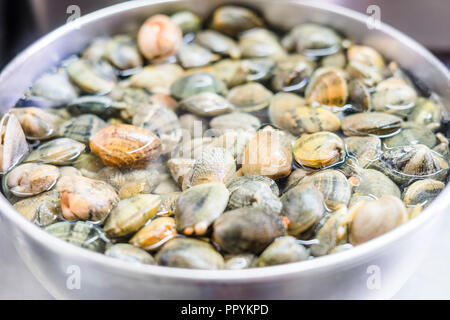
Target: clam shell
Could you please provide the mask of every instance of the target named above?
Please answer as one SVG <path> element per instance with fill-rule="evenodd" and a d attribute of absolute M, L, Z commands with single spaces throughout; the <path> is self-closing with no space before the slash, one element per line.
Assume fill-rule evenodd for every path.
<path fill-rule="evenodd" d="M 177 230 L 188 235 L 196 234 L 197 235 L 204 235 L 209 227 L 223 212 L 227 205 L 229 197 L 229 192 L 223 183 L 215 183 L 206 183 L 195 186 L 183 192 L 178 199 L 175 214 L 175 218 Z"/>
<path fill-rule="evenodd" d="M 69 220 L 79 219 L 84 220 L 98 221 L 103 222 L 117 203 L 119 199 L 114 189 L 109 185 L 103 181 L 91 179 L 76 175 L 74 176 L 64 176 L 60 178 L 56 186 L 61 200 L 62 215 Z"/>
<path fill-rule="evenodd" d="M 26 163 L 13 168 L 5 177 L 5 185 L 7 192 L 11 192 L 14 196 L 21 197 L 26 197 L 33 196 L 51 189 L 55 184 L 60 175 L 59 169 L 55 166 L 35 163 Z"/>
<path fill-rule="evenodd" d="M 183 69 L 179 65 L 175 64 L 161 64 L 159 65 L 153 65 L 147 66 L 137 73 L 130 78 L 130 84 L 132 87 L 143 88 L 147 89 L 150 93 L 162 93 L 166 94 L 170 93 L 170 88 L 173 83 L 183 75 Z"/>
<path fill-rule="evenodd" d="M 308 104 L 316 102 L 320 104 L 334 106 L 342 106 L 346 103 L 348 96 L 348 88 L 344 73 L 340 69 L 328 67 L 329 68 L 320 68 L 315 71 L 305 91 L 305 97 Z"/>
<path fill-rule="evenodd" d="M 87 144 L 96 133 L 107 126 L 107 125 L 103 120 L 96 116 L 92 114 L 85 114 L 68 120 L 61 125 L 58 130 L 59 135 L 68 138 Z"/>
<path fill-rule="evenodd" d="M 25 135 L 17 118 L 12 114 L 8 113 L 1 118 L 0 125 L 0 131 L 1 135 L 0 146 L 0 173 L 5 173 L 23 160 L 29 150 L 29 147 L 26 141 Z"/>
<path fill-rule="evenodd" d="M 64 222 L 59 222 L 46 227 L 45 230 L 52 235 L 74 245 L 94 251 L 103 253 L 105 251 L 107 243 L 105 239 L 106 237 L 101 230 L 101 229 L 89 223 L 81 221 L 73 222 L 66 221 Z"/>
<path fill-rule="evenodd" d="M 235 36 L 240 33 L 247 30 L 257 27 L 262 26 L 263 22 L 261 18 L 249 9 L 243 7 L 235 6 L 229 5 L 231 6 L 224 6 L 219 8 L 214 11 L 212 20 L 211 24 L 211 28 L 219 31 L 231 36 Z"/>
<path fill-rule="evenodd" d="M 161 152 L 161 144 L 159 139 L 151 132 L 146 129 L 130 125 L 119 124 L 106 127 L 98 132 L 90 141 L 90 147 L 92 151 L 100 157 L 105 165 L 110 166 L 116 166 L 120 168 L 142 168 L 156 160 L 159 156 Z"/>
<path fill-rule="evenodd" d="M 285 236 L 277 239 L 264 250 L 256 261 L 255 266 L 262 267 L 283 264 L 307 260 L 308 254 L 306 248 L 302 245 L 297 242 L 295 238 L 290 236 Z"/>
<path fill-rule="evenodd" d="M 120 201 L 117 205 L 111 212 L 105 223 L 103 230 L 110 236 L 118 237 L 122 236 L 126 236 L 134 233 L 144 226 L 146 222 L 155 216 L 158 211 L 161 201 L 159 196 L 148 194 L 141 194 L 139 195 L 133 196 Z"/>
<path fill-rule="evenodd" d="M 403 201 L 407 207 L 414 206 L 419 204 L 425 207 L 429 205 L 431 201 L 433 201 L 445 187 L 445 185 L 443 182 L 431 179 L 425 179 L 414 182 L 406 188 L 403 194 Z"/>
<path fill-rule="evenodd" d="M 84 144 L 69 138 L 59 138 L 47 142 L 43 144 L 39 145 L 39 147 L 31 152 L 25 160 L 25 162 L 35 162 L 58 165 L 65 165 L 73 163 L 78 157 L 81 153 L 83 153 L 86 147 Z"/>
<path fill-rule="evenodd" d="M 122 243 L 119 243 L 109 247 L 105 252 L 105 255 L 110 257 L 115 258 L 129 262 L 133 263 L 148 264 L 155 264 L 155 260 L 150 254 L 143 250 L 131 245 Z"/>
<path fill-rule="evenodd" d="M 44 140 L 50 138 L 55 135 L 59 119 L 54 115 L 41 109 L 34 107 L 27 107 L 23 108 L 12 108 L 9 113 L 15 115 L 21 126 L 25 134 L 27 139 L 32 140 Z"/>
<path fill-rule="evenodd" d="M 394 115 L 378 112 L 365 112 L 351 115 L 344 117 L 341 121 L 341 125 L 343 133 L 348 136 L 363 136 L 371 134 L 380 135 L 386 135 L 391 134 L 399 130 L 402 123 L 402 119 Z"/>
<path fill-rule="evenodd" d="M 153 220 L 141 229 L 131 238 L 129 242 L 133 245 L 149 251 L 156 250 L 160 249 L 166 242 L 175 238 L 177 233 L 176 228 L 175 220 L 170 217 L 160 217 Z"/>
<path fill-rule="evenodd" d="M 215 250 L 213 246 L 206 242 L 200 240 L 187 238 L 178 238 L 171 240 L 165 244 L 155 257 L 157 261 L 158 265 L 181 268 L 200 269 L 209 269 L 211 270 L 222 269 L 224 265 L 223 257 Z"/>
<path fill-rule="evenodd" d="M 234 109 L 234 106 L 223 97 L 215 93 L 211 92 L 203 92 L 186 98 L 180 102 L 180 107 L 199 116 L 206 116 L 204 117 L 215 116 L 230 112 Z"/>

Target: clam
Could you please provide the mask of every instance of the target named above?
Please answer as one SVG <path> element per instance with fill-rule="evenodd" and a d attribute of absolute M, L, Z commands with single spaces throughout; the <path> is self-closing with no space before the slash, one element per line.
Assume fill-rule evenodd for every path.
<path fill-rule="evenodd" d="M 411 112 L 408 116 L 408 120 L 416 123 L 419 125 L 426 125 L 429 129 L 434 130 L 438 129 L 442 120 L 442 106 L 439 102 L 421 97 L 418 98 L 414 107 Z"/>
<path fill-rule="evenodd" d="M 295 238 L 290 236 L 285 236 L 277 239 L 264 250 L 258 258 L 254 266 L 261 267 L 283 264 L 302 261 L 307 260 L 308 256 L 307 251 L 303 245 L 299 244 Z"/>
<path fill-rule="evenodd" d="M 155 260 L 150 254 L 143 250 L 131 245 L 122 243 L 118 243 L 109 247 L 105 252 L 105 255 L 114 258 L 133 263 L 148 264 L 155 264 Z"/>
<path fill-rule="evenodd" d="M 351 45 L 347 51 L 347 55 L 348 61 L 356 61 L 372 67 L 383 68 L 385 65 L 383 57 L 374 49 L 372 47 L 360 45 Z"/>
<path fill-rule="evenodd" d="M 58 132 L 59 136 L 61 136 L 75 140 L 83 143 L 88 144 L 92 137 L 99 131 L 108 125 L 101 119 L 95 115 L 91 114 L 85 114 L 70 119 L 65 122 L 59 127 Z"/>
<path fill-rule="evenodd" d="M 242 131 L 229 131 L 216 138 L 215 138 L 209 146 L 212 147 L 216 147 L 223 148 L 230 152 L 238 165 L 242 164 L 244 152 L 246 147 L 248 143 L 254 136 L 254 132 Z"/>
<path fill-rule="evenodd" d="M 223 183 L 212 182 L 214 183 L 206 183 L 195 186 L 183 192 L 178 199 L 175 214 L 175 218 L 177 230 L 187 235 L 204 235 L 209 227 L 222 213 L 225 209 L 227 205 L 229 197 L 229 192 Z"/>
<path fill-rule="evenodd" d="M 195 38 L 198 43 L 203 46 L 218 54 L 227 55 L 234 59 L 238 59 L 241 55 L 241 51 L 238 45 L 233 39 L 214 30 L 205 30 L 197 33 Z"/>
<path fill-rule="evenodd" d="M 447 174 L 449 166 L 446 160 L 442 158 L 439 154 L 431 150 L 427 146 L 420 144 L 411 145 L 392 148 L 382 153 L 378 161 L 375 162 L 371 165 L 376 169 L 381 171 L 384 173 L 395 182 L 400 184 L 409 182 L 420 179 L 431 178 L 438 180 L 443 180 Z"/>
<path fill-rule="evenodd" d="M 264 130 L 258 132 L 246 146 L 242 163 L 242 173 L 245 175 L 261 175 L 276 179 L 282 178 L 288 176 L 291 171 L 292 159 L 291 150 L 282 143 L 283 138 L 279 131 L 273 130 Z"/>
<path fill-rule="evenodd" d="M 103 222 L 107 217 L 119 200 L 115 190 L 105 182 L 80 176 L 63 176 L 58 180 L 56 187 L 61 200 L 62 213 L 65 219 L 72 220 L 78 219 L 83 220 L 99 221 Z"/>
<path fill-rule="evenodd" d="M 182 134 L 177 116 L 173 111 L 158 103 L 155 103 L 137 111 L 133 117 L 132 124 L 135 126 L 143 128 L 152 133 L 158 136 L 161 144 L 161 152 L 165 154 L 172 151 L 181 139 Z"/>
<path fill-rule="evenodd" d="M 54 189 L 35 196 L 26 198 L 20 200 L 14 204 L 14 208 L 20 213 L 27 219 L 41 226 L 47 226 L 53 223 L 57 220 L 61 210 L 60 204 L 59 193 Z"/>
<path fill-rule="evenodd" d="M 93 153 L 97 154 L 102 160 L 105 165 L 110 166 L 116 166 L 120 168 L 141 168 L 151 163 L 158 158 L 161 152 L 161 144 L 159 139 L 151 132 L 146 129 L 130 125 L 120 124 L 107 127 L 97 132 L 90 142 L 90 147 Z"/>
<path fill-rule="evenodd" d="M 379 83 L 383 81 L 382 69 L 376 67 L 370 66 L 361 62 L 355 61 L 350 61 L 346 68 L 347 75 L 350 80 L 358 80 L 364 85 L 370 88 L 374 87 Z"/>
<path fill-rule="evenodd" d="M 210 73 L 206 72 L 193 72 L 195 73 L 188 74 L 180 78 L 173 83 L 170 88 L 170 91 L 173 96 L 178 99 L 185 99 L 196 94 L 204 92 L 213 92 L 219 94 L 225 94 L 227 90 L 225 83 L 221 80 Z"/>
<path fill-rule="evenodd" d="M 228 206 L 231 209 L 235 209 L 243 207 L 254 207 L 261 208 L 263 211 L 277 215 L 281 212 L 282 204 L 276 195 L 272 191 L 266 183 L 258 181 L 249 181 L 244 183 L 238 187 L 234 187 L 229 199 Z"/>
<path fill-rule="evenodd" d="M 224 265 L 224 259 L 214 248 L 211 244 L 200 240 L 188 238 L 176 238 L 166 243 L 157 254 L 155 257 L 157 261 L 158 265 L 181 268 L 200 269 L 212 269 L 210 270 L 222 269 Z"/>
<path fill-rule="evenodd" d="M 32 140 L 44 140 L 52 137 L 55 135 L 59 120 L 57 116 L 46 111 L 35 107 L 26 107 L 24 108 L 12 108 L 9 112 L 15 116 L 19 122 L 24 132 L 27 139 Z"/>
<path fill-rule="evenodd" d="M 78 59 L 70 62 L 67 66 L 67 71 L 70 78 L 79 88 L 88 93 L 101 94 L 109 93 L 115 85 L 116 77 L 115 79 L 114 71 L 108 63 L 102 60 L 96 61 L 82 59 Z"/>
<path fill-rule="evenodd" d="M 359 166 L 363 168 L 372 162 L 376 160 L 381 153 L 381 141 L 379 137 L 373 136 L 362 137 L 358 136 L 352 136 L 344 138 L 344 142 L 348 153 L 350 158 L 356 159 Z"/>
<path fill-rule="evenodd" d="M 171 21 L 171 19 L 165 15 L 159 14 L 147 19 L 140 28 L 137 37 L 137 41 L 140 52 L 149 60 L 161 61 L 175 54 L 180 46 L 182 41 L 182 33 L 179 27 Z"/>
<path fill-rule="evenodd" d="M 166 242 L 175 238 L 177 233 L 176 232 L 176 227 L 175 220 L 170 217 L 160 217 L 153 220 L 147 224 L 141 229 L 130 239 L 129 243 L 137 247 L 139 247 L 145 250 L 151 251 L 160 249 Z"/>
<path fill-rule="evenodd" d="M 147 89 L 150 93 L 163 93 L 165 94 L 170 93 L 170 88 L 173 83 L 183 75 L 183 69 L 179 65 L 175 64 L 160 64 L 156 65 L 150 65 L 145 67 L 139 72 L 134 75 L 130 78 L 130 86 L 138 88 L 143 88 Z"/>
<path fill-rule="evenodd" d="M 384 234 L 397 227 L 407 221 L 407 211 L 402 201 L 397 197 L 386 195 L 377 200 L 371 201 L 362 201 L 350 209 L 350 213 L 353 217 L 350 233 L 350 243 L 354 245 L 358 245 Z"/>
<path fill-rule="evenodd" d="M 93 40 L 81 54 L 81 58 L 89 60 L 97 61 L 104 58 L 106 50 L 106 46 L 111 39 L 110 37 L 98 37 Z"/>
<path fill-rule="evenodd" d="M 261 208 L 244 207 L 236 210 L 228 211 L 223 214 L 214 222 L 213 229 L 212 240 L 223 250 L 229 253 L 235 254 L 242 253 L 250 253 L 259 254 L 275 239 L 286 234 L 286 227 L 283 221 L 279 216 L 264 212 Z"/>
<path fill-rule="evenodd" d="M 297 107 L 305 106 L 306 104 L 305 100 L 297 94 L 285 92 L 279 92 L 272 96 L 269 107 L 268 111 L 269 117 L 270 122 L 277 126 L 286 130 L 289 130 L 294 124 L 291 120 L 291 114 L 294 113 Z"/>
<path fill-rule="evenodd" d="M 143 62 L 136 43 L 134 39 L 126 35 L 115 35 L 111 40 L 106 43 L 105 50 L 105 57 L 112 65 L 121 70 L 133 69 L 142 66 Z"/>
<path fill-rule="evenodd" d="M 351 216 L 346 206 L 342 206 L 339 210 L 330 213 L 323 218 L 316 229 L 314 237 L 319 243 L 312 244 L 310 248 L 310 252 L 312 256 L 317 257 L 330 253 L 337 245 L 345 243 L 348 235 L 348 226 L 351 221 Z"/>
<path fill-rule="evenodd" d="M 183 182 L 186 177 L 190 172 L 194 166 L 196 162 L 195 159 L 181 158 L 171 158 L 167 163 L 169 169 L 172 177 L 175 182 L 180 186 L 182 186 Z"/>
<path fill-rule="evenodd" d="M 375 111 L 390 113 L 400 115 L 407 113 L 415 106 L 415 102 L 417 98 L 417 92 L 404 81 L 397 78 L 389 78 L 377 84 L 376 91 L 372 95 L 372 106 Z"/>
<path fill-rule="evenodd" d="M 231 113 L 222 115 L 212 118 L 209 125 L 215 131 L 222 133 L 229 131 L 244 131 L 255 132 L 262 125 L 259 119 L 253 115 L 242 112 L 233 112 Z"/>
<path fill-rule="evenodd" d="M 201 27 L 202 22 L 200 18 L 195 14 L 193 12 L 186 10 L 182 10 L 184 11 L 179 11 L 171 15 L 170 18 L 172 22 L 173 23 L 178 26 L 178 27 L 183 33 L 184 34 L 198 31 Z"/>
<path fill-rule="evenodd" d="M 141 194 L 121 200 L 111 212 L 106 221 L 103 230 L 110 236 L 117 237 L 126 236 L 134 233 L 144 226 L 146 222 L 155 216 L 158 211 L 161 201 L 159 195 L 145 194 Z"/>
<path fill-rule="evenodd" d="M 35 163 L 26 163 L 18 166 L 13 169 L 4 177 L 6 190 L 5 191 L 10 192 L 17 197 L 26 197 L 33 196 L 52 189 L 60 175 L 59 169 L 57 167 L 50 165 Z"/>
<path fill-rule="evenodd" d="M 122 199 L 139 194 L 148 194 L 152 192 L 160 182 L 160 176 L 158 170 L 149 167 L 142 169 L 120 169 L 116 167 L 105 167 L 99 170 L 95 178 L 104 181 L 115 188 L 118 192 L 121 198 Z"/>
<path fill-rule="evenodd" d="M 238 111 L 250 112 L 257 111 L 266 108 L 269 104 L 273 94 L 261 84 L 254 82 L 249 82 L 249 83 L 234 87 L 235 88 L 231 89 L 227 96 L 228 101 L 232 103 Z"/>
<path fill-rule="evenodd" d="M 305 91 L 306 102 L 310 105 L 315 102 L 323 105 L 336 106 L 342 106 L 346 103 L 349 93 L 346 79 L 342 70 L 330 67 L 326 67 L 324 68 L 320 68 L 315 71 Z"/>
<path fill-rule="evenodd" d="M 298 185 L 302 179 L 306 176 L 315 172 L 315 170 L 314 169 L 300 168 L 296 168 L 298 169 L 293 170 L 291 174 L 289 176 L 286 183 L 285 187 L 284 192 L 286 192 Z"/>
<path fill-rule="evenodd" d="M 411 123 L 409 122 L 404 122 L 402 126 L 401 131 L 397 134 L 391 137 L 389 137 L 383 140 L 383 146 L 387 149 L 400 146 L 404 146 L 418 144 L 422 144 L 432 148 L 437 145 L 437 139 L 435 135 L 432 131 L 422 124 Z"/>
<path fill-rule="evenodd" d="M 361 112 L 367 111 L 371 109 L 371 96 L 369 88 L 359 79 L 353 79 L 348 83 L 348 87 L 349 95 L 348 101 L 354 110 Z"/>
<path fill-rule="evenodd" d="M 80 173 L 84 176 L 89 178 L 93 178 L 97 177 L 98 173 L 104 168 L 104 165 L 100 158 L 96 155 L 92 153 L 82 153 L 73 163 L 74 168 L 78 169 Z"/>
<path fill-rule="evenodd" d="M 280 195 L 280 191 L 278 186 L 276 182 L 270 178 L 265 176 L 253 175 L 248 175 L 246 176 L 238 177 L 232 180 L 228 186 L 228 190 L 232 193 L 243 186 L 249 182 L 255 182 L 262 183 L 268 186 L 274 195 L 278 197 Z"/>
<path fill-rule="evenodd" d="M 180 102 L 180 107 L 199 116 L 204 116 L 206 117 L 215 116 L 233 111 L 234 107 L 228 100 L 221 96 L 213 92 L 202 92 L 185 99 Z"/>
<path fill-rule="evenodd" d="M 192 168 L 183 180 L 183 190 L 200 184 L 212 182 L 221 182 L 225 184 L 228 184 L 234 176 L 236 169 L 236 164 L 232 155 L 230 152 L 223 148 L 206 148 L 196 160 Z"/>
<path fill-rule="evenodd" d="M 338 52 L 325 56 L 321 59 L 320 64 L 323 67 L 331 67 L 340 68 L 342 69 L 346 67 L 347 61 L 346 56 L 343 51 L 338 51 Z"/>
<path fill-rule="evenodd" d="M 299 53 L 314 57 L 319 56 L 326 56 L 337 52 L 341 46 L 341 38 L 335 31 L 330 28 L 312 23 L 304 23 L 293 28 L 286 37 L 282 38 L 282 43 L 283 47 L 290 51 L 295 49 Z"/>
<path fill-rule="evenodd" d="M 26 141 L 25 135 L 17 118 L 17 117 L 9 113 L 3 116 L 0 122 L 0 173 L 5 173 L 23 160 L 29 150 L 29 147 Z"/>
<path fill-rule="evenodd" d="M 362 196 L 369 196 L 377 198 L 387 195 L 391 195 L 400 198 L 401 196 L 400 190 L 394 182 L 381 172 L 373 169 L 364 169 L 358 170 L 357 177 L 358 183 L 353 188 L 353 195 Z"/>
<path fill-rule="evenodd" d="M 301 136 L 295 143 L 293 150 L 293 153 L 296 161 L 301 165 L 314 168 L 320 168 L 327 167 L 340 162 L 345 158 L 345 146 L 343 140 L 335 134 L 325 131 L 315 133 Z"/>
<path fill-rule="evenodd" d="M 407 207 L 412 206 L 419 205 L 419 204 L 425 207 L 429 205 L 431 201 L 433 201 L 444 188 L 446 186 L 443 182 L 431 179 L 425 179 L 414 182 L 406 188 L 403 194 L 403 201 Z"/>
<path fill-rule="evenodd" d="M 274 76 L 272 79 L 272 86 L 276 91 L 293 92 L 302 92 L 308 84 L 309 78 L 312 74 L 315 66 L 314 62 L 302 55 L 295 54 L 288 56 L 288 58 L 277 62 L 277 64 L 273 72 Z"/>
<path fill-rule="evenodd" d="M 183 68 L 193 68 L 200 67 L 208 65 L 213 62 L 218 60 L 220 57 L 207 49 L 195 43 L 189 44 L 182 44 L 179 49 L 177 55 L 179 61 Z"/>
<path fill-rule="evenodd" d="M 351 187 L 344 174 L 339 171 L 331 169 L 326 169 L 305 177 L 300 181 L 300 185 L 310 183 L 314 185 L 322 194 L 327 207 L 332 210 L 335 210 L 343 206 L 348 204 L 351 196 Z"/>
<path fill-rule="evenodd" d="M 70 102 L 78 96 L 78 92 L 74 85 L 70 81 L 66 70 L 62 69 L 59 69 L 54 72 L 49 72 L 45 73 L 38 78 L 33 84 L 30 90 L 30 92 L 33 97 L 37 97 L 49 101 L 49 106 L 60 106 Z"/>
<path fill-rule="evenodd" d="M 83 96 L 73 100 L 67 105 L 67 109 L 71 114 L 76 116 L 84 114 L 92 114 L 100 117 L 104 119 L 117 116 L 123 111 L 127 108 L 127 103 L 123 102 L 118 102 L 114 101 L 111 97 L 105 96 L 100 96 L 90 95 L 88 96 Z"/>
<path fill-rule="evenodd" d="M 236 60 L 228 59 L 220 60 L 213 65 L 213 71 L 216 76 L 226 83 L 227 86 L 231 88 L 249 81 L 260 81 L 270 79 L 272 72 L 276 62 L 268 58 L 254 58 L 252 59 Z"/>
<path fill-rule="evenodd" d="M 251 268 L 256 260 L 256 256 L 252 254 L 236 254 L 234 255 L 226 255 L 225 258 L 225 269 L 234 270 L 240 270 L 244 269 Z"/>
<path fill-rule="evenodd" d="M 348 136 L 354 136 L 377 135 L 382 136 L 386 135 L 393 134 L 398 131 L 401 127 L 402 119 L 399 117 L 385 113 L 377 112 L 364 112 L 350 115 L 345 117 L 341 120 L 341 127 L 344 134 Z"/>
<path fill-rule="evenodd" d="M 54 236 L 74 245 L 94 251 L 103 253 L 105 251 L 107 244 L 106 236 L 103 233 L 100 228 L 90 223 L 81 221 L 73 222 L 66 221 L 62 222 L 58 222 L 45 227 L 45 231 Z"/>
<path fill-rule="evenodd" d="M 263 22 L 261 18 L 256 14 L 250 10 L 246 8 L 235 6 L 230 5 L 228 6 L 224 6 L 219 8 L 214 11 L 212 20 L 211 24 L 211 28 L 231 36 L 235 36 L 242 32 L 253 28 L 262 26 Z"/>
<path fill-rule="evenodd" d="M 77 159 L 79 155 L 83 153 L 86 147 L 84 144 L 69 138 L 58 138 L 39 145 L 38 148 L 32 151 L 25 160 L 25 162 L 34 162 L 58 165 L 65 165 L 73 163 Z"/>
<path fill-rule="evenodd" d="M 249 58 L 269 58 L 276 61 L 284 59 L 288 56 L 279 43 L 277 38 L 275 34 L 267 29 L 261 28 L 255 28 L 242 33 L 239 37 L 239 47 L 241 51 L 242 57 Z"/>
<path fill-rule="evenodd" d="M 297 237 L 317 224 L 325 213 L 325 208 L 323 194 L 311 184 L 300 184 L 286 192 L 281 198 L 281 200 L 283 207 L 281 214 L 289 219 L 289 223 L 287 231 L 289 235 Z"/>

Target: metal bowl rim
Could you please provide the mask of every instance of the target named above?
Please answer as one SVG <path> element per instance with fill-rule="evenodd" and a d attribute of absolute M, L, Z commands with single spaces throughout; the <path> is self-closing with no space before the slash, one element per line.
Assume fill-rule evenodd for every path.
<path fill-rule="evenodd" d="M 223 282 L 270 281 L 278 278 L 300 273 L 304 276 L 319 273 L 326 269 L 332 268 L 336 270 L 349 265 L 353 265 L 365 260 L 386 248 L 393 242 L 407 236 L 445 211 L 450 195 L 450 186 L 447 186 L 433 202 L 416 218 L 390 232 L 350 250 L 306 261 L 274 266 L 241 270 L 202 270 L 175 268 L 161 266 L 136 264 L 116 259 L 72 245 L 49 234 L 19 214 L 4 196 L 0 196 L 0 205 L 5 216 L 13 222 L 18 228 L 36 241 L 52 247 L 52 250 L 65 253 L 75 257 L 89 260 L 111 270 L 115 270 L 123 274 L 135 276 L 156 276 L 177 280 L 192 281 Z M 142 0 L 138 2 L 128 2 L 114 5 L 83 16 L 76 20 L 60 27 L 38 40 L 27 48 L 9 63 L 0 74 L 0 82 L 5 81 L 14 70 L 36 52 L 45 49 L 46 45 L 56 40 L 64 34 L 77 28 L 81 25 L 129 10 L 165 3 L 183 3 L 183 1 L 173 0 Z M 382 22 L 380 28 L 383 33 L 390 35 L 419 53 L 447 78 L 450 85 L 450 73 L 444 65 L 430 52 L 410 37 Z M 305 7 L 311 7 L 326 11 L 331 15 L 337 14 L 364 24 L 367 16 L 352 10 L 328 3 L 320 3 L 309 1 L 298 1 L 282 0 L 282 2 Z M 258 0 L 251 4 L 258 7 L 258 3 L 271 2 L 267 0 Z"/>

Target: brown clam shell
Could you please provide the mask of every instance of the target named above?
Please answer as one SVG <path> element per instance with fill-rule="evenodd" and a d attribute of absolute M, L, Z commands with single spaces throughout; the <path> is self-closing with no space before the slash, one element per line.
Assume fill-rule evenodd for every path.
<path fill-rule="evenodd" d="M 143 168 L 158 158 L 161 152 L 161 143 L 158 137 L 151 132 L 145 129 L 131 125 L 121 124 L 116 124 L 105 128 L 99 131 L 90 141 L 90 147 L 92 151 L 99 156 L 104 164 L 108 166 L 115 166 L 121 168 Z"/>

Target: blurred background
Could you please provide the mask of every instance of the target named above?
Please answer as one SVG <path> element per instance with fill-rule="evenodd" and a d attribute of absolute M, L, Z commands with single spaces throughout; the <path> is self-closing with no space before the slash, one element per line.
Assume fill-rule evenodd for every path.
<path fill-rule="evenodd" d="M 82 15 L 104 7 L 124 1 L 114 0 L 0 0 L 0 70 L 21 51 L 34 41 L 40 37 L 68 21 L 75 12 L 70 9 L 75 5 L 79 7 Z M 376 5 L 380 7 L 382 21 L 402 31 L 433 51 L 450 69 L 450 0 L 435 0 L 431 1 L 411 0 L 314 0 L 318 2 L 328 2 L 350 8 L 365 14 L 372 14 L 366 10 L 371 5 Z M 443 224 L 439 242 L 431 249 L 422 265 L 419 269 L 394 298 L 399 299 L 450 299 L 450 274 L 447 269 L 450 264 L 450 234 L 448 230 L 450 223 L 450 215 L 448 215 L 447 223 Z M 47 299 L 52 298 L 37 281 L 24 265 L 13 248 L 13 239 L 7 238 L 1 230 L 2 226 L 0 221 L 0 299 Z"/>
<path fill-rule="evenodd" d="M 0 0 L 0 69 L 18 53 L 38 38 L 66 22 L 73 13 L 69 7 L 75 5 L 81 9 L 81 16 L 95 10 L 124 1 L 124 0 L 26 0 L 13 1 Z M 376 5 L 380 7 L 382 21 L 395 27 L 412 37 L 430 49 L 441 58 L 450 63 L 450 21 L 449 17 L 450 13 L 449 0 L 436 0 L 430 1 L 414 0 L 317 0 L 315 2 L 325 2 L 337 4 L 367 14 L 367 8 L 371 5 Z"/>

